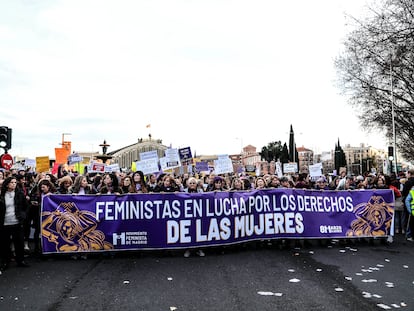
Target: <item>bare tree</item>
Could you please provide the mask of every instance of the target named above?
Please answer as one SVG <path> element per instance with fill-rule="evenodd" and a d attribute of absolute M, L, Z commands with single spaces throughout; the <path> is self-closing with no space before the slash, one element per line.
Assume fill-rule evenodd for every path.
<path fill-rule="evenodd" d="M 393 109 L 394 111 L 394 118 L 396 145 L 399 153 L 407 160 L 414 161 L 414 5 L 414 0 L 384 0 L 376 2 L 376 6 L 369 8 L 370 15 L 362 20 L 353 18 L 356 28 L 349 34 L 344 43 L 345 50 L 335 61 L 341 88 L 345 94 L 349 95 L 349 103 L 358 111 L 358 115 L 362 127 L 369 131 L 379 131 L 383 132 L 391 144 L 393 140 Z"/>

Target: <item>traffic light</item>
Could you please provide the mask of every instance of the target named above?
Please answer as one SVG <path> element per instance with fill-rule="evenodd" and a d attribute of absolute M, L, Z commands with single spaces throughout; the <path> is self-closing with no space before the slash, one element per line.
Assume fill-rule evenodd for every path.
<path fill-rule="evenodd" d="M 0 148 L 2 148 L 7 149 L 5 150 L 11 149 L 12 135 L 12 129 L 7 127 L 8 126 L 0 126 Z"/>
<path fill-rule="evenodd" d="M 394 150 L 393 146 L 388 146 L 388 156 L 389 160 L 393 160 L 394 154 Z"/>

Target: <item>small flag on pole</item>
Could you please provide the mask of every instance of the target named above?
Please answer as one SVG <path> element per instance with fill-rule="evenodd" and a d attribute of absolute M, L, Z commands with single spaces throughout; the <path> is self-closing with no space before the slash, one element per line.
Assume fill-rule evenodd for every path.
<path fill-rule="evenodd" d="M 147 124 L 146 127 L 146 128 L 150 128 L 151 126 L 151 124 Z"/>

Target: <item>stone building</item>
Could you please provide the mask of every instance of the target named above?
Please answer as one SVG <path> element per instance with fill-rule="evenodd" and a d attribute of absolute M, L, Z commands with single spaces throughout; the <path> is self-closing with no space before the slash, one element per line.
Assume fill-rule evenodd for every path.
<path fill-rule="evenodd" d="M 137 143 L 130 145 L 114 151 L 108 153 L 112 158 L 111 163 L 118 163 L 120 168 L 125 168 L 129 169 L 132 163 L 136 161 L 140 161 L 140 153 L 157 150 L 158 155 L 159 159 L 165 156 L 165 151 L 168 147 L 162 144 L 162 139 L 153 139 L 150 137 L 147 139 L 140 138 Z"/>
<path fill-rule="evenodd" d="M 343 147 L 343 152 L 344 150 L 347 166 L 347 172 L 350 174 L 361 175 L 366 172 L 370 172 L 374 168 L 382 173 L 384 170 L 382 160 L 385 156 L 384 151 L 379 150 L 370 146 L 361 143 L 360 146 L 352 146 L 348 144 Z"/>
<path fill-rule="evenodd" d="M 297 148 L 298 156 L 299 173 L 309 173 L 309 166 L 314 164 L 314 155 L 313 151 L 302 146 Z"/>

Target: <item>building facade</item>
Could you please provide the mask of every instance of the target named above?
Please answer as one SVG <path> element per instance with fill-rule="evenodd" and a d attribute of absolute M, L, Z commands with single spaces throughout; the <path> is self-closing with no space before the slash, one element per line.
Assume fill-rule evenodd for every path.
<path fill-rule="evenodd" d="M 362 175 L 366 172 L 377 171 L 386 172 L 386 167 L 384 171 L 383 159 L 386 159 L 384 152 L 370 146 L 367 146 L 361 142 L 360 146 L 353 147 L 348 144 L 342 148 L 345 154 L 347 166 L 347 170 L 348 174 Z"/>
<path fill-rule="evenodd" d="M 354 148 L 348 144 L 343 149 L 346 157 L 348 174 L 352 174 L 357 175 L 372 171 L 387 172 L 387 158 L 384 151 L 362 144 Z M 112 156 L 111 163 L 118 163 L 121 168 L 130 168 L 133 162 L 140 160 L 140 153 L 156 150 L 160 159 L 165 156 L 165 151 L 168 147 L 162 144 L 162 139 L 139 139 L 137 143 L 125 147 L 108 153 L 108 155 Z M 262 160 L 255 146 L 248 145 L 242 148 L 242 154 L 229 155 L 230 159 L 232 160 L 235 172 L 240 172 L 242 168 L 251 167 L 255 167 L 257 172 L 261 174 L 275 174 L 275 163 L 268 163 Z M 313 150 L 308 149 L 303 146 L 297 148 L 298 156 L 299 173 L 309 173 L 309 166 L 313 165 L 316 163 L 322 163 L 323 171 L 324 174 L 332 173 L 334 169 L 334 151 L 324 152 L 321 154 L 314 154 Z M 196 158 L 207 162 L 212 166 L 217 155 L 202 155 Z"/>
<path fill-rule="evenodd" d="M 309 173 L 309 166 L 314 164 L 314 155 L 313 151 L 302 146 L 297 148 L 298 156 L 299 173 Z"/>
<path fill-rule="evenodd" d="M 150 138 L 146 139 L 139 138 L 137 143 L 133 144 L 117 150 L 108 153 L 108 155 L 112 156 L 111 163 L 118 163 L 120 168 L 129 169 L 133 162 L 140 161 L 140 153 L 156 150 L 159 158 L 166 156 L 165 155 L 165 151 L 168 147 L 162 144 L 162 139 L 154 139 Z"/>

